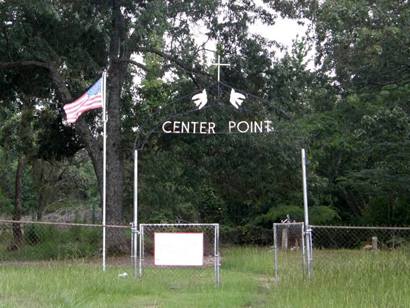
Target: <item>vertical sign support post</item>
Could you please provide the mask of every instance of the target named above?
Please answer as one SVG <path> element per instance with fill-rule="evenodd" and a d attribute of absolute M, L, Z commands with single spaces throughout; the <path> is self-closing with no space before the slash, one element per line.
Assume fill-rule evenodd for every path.
<path fill-rule="evenodd" d="M 133 259 L 134 272 L 134 276 L 138 278 L 138 269 L 137 265 L 138 253 L 138 150 L 134 148 L 134 205 L 133 222 L 131 223 L 132 239 L 132 250 L 131 255 Z"/>
<path fill-rule="evenodd" d="M 307 274 L 310 279 L 312 272 L 312 238 L 311 229 L 309 224 L 308 203 L 307 179 L 306 166 L 306 156 L 305 149 L 301 149 L 302 166 L 303 188 L 304 213 L 304 226 L 305 234 L 306 252 L 307 260 L 306 265 L 307 263 Z"/>

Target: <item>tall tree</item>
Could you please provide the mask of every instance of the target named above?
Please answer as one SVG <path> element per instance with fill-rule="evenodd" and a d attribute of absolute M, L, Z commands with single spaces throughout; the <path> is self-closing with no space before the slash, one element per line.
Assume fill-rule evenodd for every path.
<path fill-rule="evenodd" d="M 132 74 L 136 69 L 149 70 L 150 68 L 135 60 L 134 55 L 143 54 L 154 54 L 162 59 L 162 73 L 168 72 L 192 81 L 198 85 L 203 77 L 208 78 L 199 65 L 199 57 L 201 46 L 197 46 L 192 36 L 193 26 L 200 21 L 207 30 L 209 38 L 221 39 L 225 45 L 232 44 L 231 53 L 237 52 L 240 39 L 246 36 L 248 24 L 261 16 L 266 20 L 270 18 L 268 13 L 250 1 L 239 4 L 229 0 L 227 8 L 219 1 L 200 1 L 196 2 L 176 1 L 130 1 L 124 0 L 80 2 L 64 1 L 29 0 L 0 2 L 1 10 L 2 29 L 0 39 L 1 51 L 0 67 L 6 74 L 6 79 L 12 76 L 17 80 L 41 76 L 52 81 L 53 88 L 48 95 L 55 109 L 71 101 L 77 96 L 94 80 L 104 67 L 108 67 L 108 117 L 107 172 L 107 215 L 108 223 L 121 223 L 123 216 L 124 167 L 124 127 L 123 120 L 131 110 L 123 110 L 126 106 L 136 110 L 142 109 L 126 102 L 132 98 Z M 102 184 L 101 130 L 90 121 L 99 112 L 92 112 L 90 116 L 82 117 L 74 126 L 92 160 L 100 188 Z M 215 11 L 225 15 L 225 21 L 218 21 Z M 166 36 L 165 43 L 158 45 L 158 38 Z M 15 91 L 24 91 L 17 83 Z M 54 103 L 58 97 L 58 104 Z"/>
<path fill-rule="evenodd" d="M 325 139 L 315 145 L 320 163 L 317 170 L 323 176 L 329 179 L 329 190 L 344 219 L 359 222 L 377 222 L 370 216 L 377 212 L 378 223 L 405 223 L 408 219 L 408 212 L 402 205 L 408 197 L 408 149 L 408 130 L 409 116 L 408 101 L 410 78 L 410 70 L 408 65 L 410 36 L 408 34 L 410 7 L 407 1 L 347 1 L 325 1 L 318 6 L 313 15 L 316 32 L 317 63 L 321 65 L 321 69 L 333 79 L 333 85 L 338 94 L 332 111 L 322 115 L 322 126 L 315 134 L 327 135 Z"/>

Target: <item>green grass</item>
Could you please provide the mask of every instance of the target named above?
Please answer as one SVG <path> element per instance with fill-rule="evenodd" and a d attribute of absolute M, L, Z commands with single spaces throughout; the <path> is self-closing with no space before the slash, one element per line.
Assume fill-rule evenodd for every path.
<path fill-rule="evenodd" d="M 34 265 L 15 266 L 5 265 L 0 267 L 0 307 L 196 307 L 410 307 L 410 251 L 397 251 L 375 252 L 346 250 L 330 251 L 314 251 L 315 266 L 314 277 L 309 281 L 302 275 L 300 252 L 280 253 L 280 282 L 273 281 L 273 257 L 269 248 L 240 247 L 222 248 L 222 284 L 220 288 L 216 288 L 213 282 L 213 273 L 211 269 L 199 272 L 190 270 L 174 271 L 161 270 L 145 271 L 143 280 L 134 280 L 131 267 L 112 267 L 103 274 L 98 265 L 78 262 L 72 263 L 64 262 L 38 263 Z M 131 275 L 126 278 L 119 278 L 118 274 L 126 271 Z"/>

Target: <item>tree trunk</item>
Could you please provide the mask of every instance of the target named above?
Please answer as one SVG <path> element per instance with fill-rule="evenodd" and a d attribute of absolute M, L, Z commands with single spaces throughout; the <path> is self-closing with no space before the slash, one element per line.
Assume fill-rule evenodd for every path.
<path fill-rule="evenodd" d="M 112 9 L 112 28 L 110 42 L 109 58 L 111 59 L 110 67 L 108 73 L 109 76 L 107 110 L 108 114 L 107 129 L 107 180 L 106 195 L 107 217 L 107 224 L 123 224 L 123 171 L 123 157 L 121 151 L 121 93 L 125 74 L 127 67 L 125 63 L 117 60 L 129 56 L 123 47 L 124 37 L 124 22 L 120 7 L 120 1 L 113 1 Z M 129 250 L 129 238 L 125 238 L 123 232 L 118 229 L 108 228 L 107 233 L 107 246 L 109 255 L 118 252 L 124 252 Z"/>
<path fill-rule="evenodd" d="M 121 92 L 124 80 L 124 75 L 127 70 L 127 61 L 130 57 L 130 53 L 127 47 L 126 40 L 129 34 L 126 30 L 124 19 L 121 12 L 121 1 L 116 0 L 112 0 L 112 29 L 110 30 L 109 63 L 107 94 L 107 111 L 108 115 L 107 130 L 107 189 L 106 193 L 107 217 L 107 224 L 116 224 L 125 223 L 122 221 L 123 209 L 123 164 L 121 152 Z M 103 175 L 102 160 L 102 144 L 101 139 L 96 138 L 91 131 L 84 118 L 80 118 L 75 125 L 77 133 L 82 138 L 92 162 L 100 190 L 100 195 L 102 196 Z M 66 85 L 66 81 L 62 77 L 54 63 L 50 62 L 32 61 L 21 61 L 23 62 L 9 63 L 2 67 L 27 66 L 33 66 L 42 67 L 47 68 L 63 104 L 74 101 L 71 93 Z M 121 245 L 115 240 L 117 232 L 112 232 L 108 229 L 107 242 L 107 247 Z"/>
<path fill-rule="evenodd" d="M 22 210 L 22 192 L 23 174 L 24 170 L 25 162 L 24 156 L 21 156 L 18 161 L 16 173 L 15 190 L 15 206 L 13 215 L 12 220 L 17 221 L 21 220 Z M 23 240 L 23 236 L 20 223 L 13 223 L 12 226 L 13 235 L 13 239 L 12 243 L 8 247 L 9 250 L 16 250 L 20 248 Z"/>
<path fill-rule="evenodd" d="M 44 191 L 41 187 L 38 193 L 38 200 L 37 209 L 36 218 L 38 221 L 42 221 L 43 211 L 45 207 L 45 200 Z"/>
<path fill-rule="evenodd" d="M 111 83 L 108 118 L 107 127 L 107 181 L 106 194 L 107 200 L 107 223 L 112 224 L 118 224 L 122 222 L 122 209 L 123 173 L 123 164 L 121 152 L 121 138 L 120 115 L 120 95 L 121 89 L 119 72 L 118 68 L 115 67 L 110 70 L 111 74 L 110 77 Z"/>
<path fill-rule="evenodd" d="M 110 95 L 107 128 L 107 177 L 106 196 L 107 224 L 123 224 L 123 181 L 123 162 L 121 152 L 121 141 L 120 110 L 121 74 L 119 67 L 113 66 L 110 71 Z M 107 248 L 110 255 L 127 251 L 129 244 L 123 236 L 121 229 L 107 228 Z"/>

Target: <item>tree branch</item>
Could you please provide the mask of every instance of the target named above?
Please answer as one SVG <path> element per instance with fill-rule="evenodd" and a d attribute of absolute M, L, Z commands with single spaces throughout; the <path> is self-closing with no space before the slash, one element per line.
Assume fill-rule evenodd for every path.
<path fill-rule="evenodd" d="M 119 62 L 128 63 L 138 67 L 139 68 L 145 71 L 146 72 L 148 72 L 148 67 L 145 65 L 136 61 L 128 59 L 127 59 L 122 58 L 118 60 Z"/>
<path fill-rule="evenodd" d="M 5 62 L 0 62 L 0 69 L 12 69 L 24 67 L 32 67 L 30 66 L 36 67 L 43 68 L 49 71 L 50 77 L 55 85 L 58 92 L 63 102 L 68 102 L 72 100 L 72 96 L 70 92 L 66 86 L 64 81 L 61 76 L 58 72 L 54 64 L 50 62 L 46 62 L 30 60 L 23 60 L 25 61 Z"/>
<path fill-rule="evenodd" d="M 56 66 L 52 62 L 48 62 L 36 61 L 26 60 L 28 61 L 4 62 L 0 62 L 0 69 L 12 69 L 24 67 L 31 67 L 29 66 L 44 68 L 48 70 L 50 77 L 54 84 L 58 94 L 60 96 L 62 103 L 67 103 L 73 100 L 71 93 L 66 85 L 65 81 L 62 77 L 58 71 Z M 101 168 L 99 168 L 100 162 L 102 161 L 102 157 L 98 141 L 92 134 L 84 118 L 80 118 L 77 122 L 75 126 L 76 131 L 82 138 L 86 146 L 87 151 L 94 165 L 97 174 Z"/>
<path fill-rule="evenodd" d="M 183 62 L 177 58 L 166 53 L 160 50 L 154 48 L 150 48 L 140 47 L 135 49 L 138 52 L 152 53 L 157 55 L 175 64 L 179 67 L 183 69 L 185 71 L 191 74 L 196 74 L 211 80 L 214 81 L 213 76 L 199 69 L 192 69 L 194 68 L 188 66 Z"/>
<path fill-rule="evenodd" d="M 36 61 L 32 61 L 28 60 L 26 61 L 6 62 L 0 62 L 0 69 L 6 69 L 22 67 L 31 66 L 43 67 L 44 68 L 49 69 L 50 65 L 50 64 L 46 62 Z"/>

